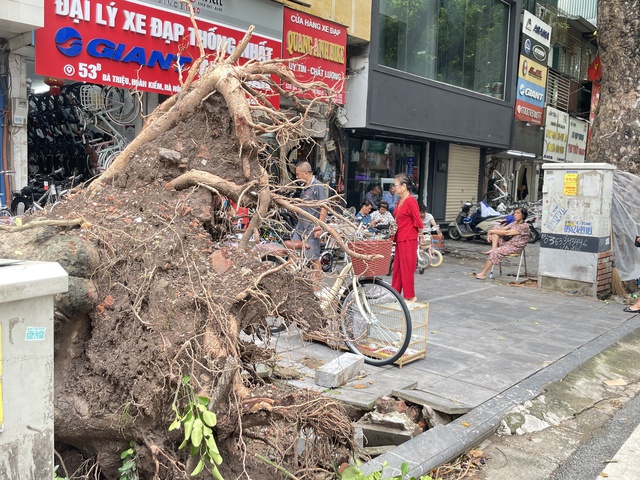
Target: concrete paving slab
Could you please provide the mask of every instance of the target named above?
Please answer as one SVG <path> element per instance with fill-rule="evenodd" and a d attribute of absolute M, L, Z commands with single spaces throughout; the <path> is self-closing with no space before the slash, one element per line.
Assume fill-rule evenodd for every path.
<path fill-rule="evenodd" d="M 493 390 L 475 385 L 467 381 L 462 381 L 452 378 L 447 378 L 431 386 L 423 387 L 424 390 L 450 399 L 453 401 L 469 405 L 475 407 L 496 396 L 502 390 Z"/>
<path fill-rule="evenodd" d="M 474 407 L 436 395 L 419 388 L 412 389 L 393 390 L 392 395 L 399 398 L 415 403 L 419 405 L 429 406 L 438 411 L 451 415 L 460 415 L 468 412 Z"/>
<path fill-rule="evenodd" d="M 498 392 L 503 391 L 539 370 L 539 366 L 532 364 L 519 364 L 504 358 L 487 361 L 481 364 L 470 367 L 461 372 L 450 377 L 479 387 Z"/>
<path fill-rule="evenodd" d="M 430 345 L 428 348 L 428 353 L 426 358 L 412 363 L 404 367 L 405 370 L 410 368 L 422 371 L 424 374 L 428 373 L 435 374 L 442 377 L 448 377 L 467 368 L 468 365 L 474 361 L 478 361 L 484 358 L 474 354 L 436 345 Z"/>

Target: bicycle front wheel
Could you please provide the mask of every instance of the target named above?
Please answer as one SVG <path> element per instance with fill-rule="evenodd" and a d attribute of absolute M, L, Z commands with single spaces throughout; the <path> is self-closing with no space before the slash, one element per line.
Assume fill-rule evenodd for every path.
<path fill-rule="evenodd" d="M 408 347 L 411 337 L 411 317 L 404 299 L 388 284 L 377 278 L 359 278 L 355 288 L 352 284 L 346 291 L 342 298 L 340 315 L 343 340 L 351 352 L 365 356 L 365 363 L 380 366 L 391 364 L 401 358 Z"/>
<path fill-rule="evenodd" d="M 430 260 L 430 265 L 434 267 L 437 267 L 441 265 L 443 261 L 443 256 L 441 252 L 437 250 L 433 249 L 432 248 Z"/>
<path fill-rule="evenodd" d="M 423 270 L 429 267 L 431 259 L 428 252 L 424 250 L 420 249 L 418 249 L 417 262 L 417 267 L 419 270 Z"/>

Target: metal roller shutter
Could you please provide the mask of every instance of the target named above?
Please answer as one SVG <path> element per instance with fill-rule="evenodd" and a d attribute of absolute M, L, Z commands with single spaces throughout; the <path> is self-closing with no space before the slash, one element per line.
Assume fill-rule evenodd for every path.
<path fill-rule="evenodd" d="M 462 202 L 477 200 L 478 191 L 480 156 L 480 148 L 463 146 L 451 144 L 449 150 L 447 185 L 446 214 L 446 222 L 454 221 L 460 210 Z"/>

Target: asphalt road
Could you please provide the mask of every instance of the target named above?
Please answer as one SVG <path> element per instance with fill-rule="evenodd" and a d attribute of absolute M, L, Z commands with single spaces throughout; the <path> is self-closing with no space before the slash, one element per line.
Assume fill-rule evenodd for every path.
<path fill-rule="evenodd" d="M 571 457 L 566 461 L 550 476 L 548 480 L 578 480 L 604 478 L 600 474 L 606 466 L 608 461 L 612 459 L 623 444 L 640 424 L 640 395 L 624 405 L 611 419 L 595 432 L 593 437 L 586 443 L 577 449 Z M 640 479 L 640 466 L 635 459 L 633 465 L 629 465 L 632 469 L 628 475 L 611 477 L 616 480 L 635 480 Z"/>

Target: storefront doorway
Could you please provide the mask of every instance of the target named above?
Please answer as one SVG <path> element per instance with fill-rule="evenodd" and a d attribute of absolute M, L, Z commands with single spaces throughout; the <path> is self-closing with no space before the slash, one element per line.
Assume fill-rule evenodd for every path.
<path fill-rule="evenodd" d="M 426 197 L 427 174 L 426 161 L 428 149 L 428 143 L 393 140 L 386 140 L 378 138 L 350 137 L 347 171 L 346 201 L 348 206 L 358 209 L 366 193 L 374 184 L 382 187 L 383 191 L 387 191 L 396 174 L 403 173 L 410 175 L 416 185 L 413 194 L 419 200 Z"/>

